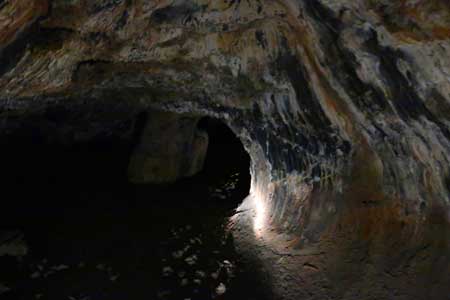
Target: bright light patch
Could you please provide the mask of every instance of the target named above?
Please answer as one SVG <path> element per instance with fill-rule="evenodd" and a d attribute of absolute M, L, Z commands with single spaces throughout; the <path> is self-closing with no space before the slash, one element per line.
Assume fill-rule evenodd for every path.
<path fill-rule="evenodd" d="M 258 194 L 259 193 L 254 193 L 253 198 L 254 207 L 255 211 L 255 216 L 253 222 L 255 223 L 253 224 L 255 235 L 260 238 L 263 234 L 266 225 L 267 219 L 267 209 L 265 204 L 262 199 Z"/>

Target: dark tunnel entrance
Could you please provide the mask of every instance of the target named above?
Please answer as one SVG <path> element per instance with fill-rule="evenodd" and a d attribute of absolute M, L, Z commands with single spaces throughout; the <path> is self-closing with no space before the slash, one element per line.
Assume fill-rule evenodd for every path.
<path fill-rule="evenodd" d="M 251 179 L 249 171 L 250 167 L 250 158 L 239 139 L 228 126 L 221 121 L 210 117 L 204 117 L 197 124 L 198 129 L 207 132 L 209 141 L 207 153 L 203 168 L 199 176 L 203 177 L 205 182 L 209 185 L 220 184 L 224 179 L 232 177 L 234 183 L 225 184 L 224 190 L 234 190 L 236 196 L 232 199 L 227 200 L 231 202 L 230 205 L 236 207 L 249 193 Z M 227 196 L 221 195 L 223 199 Z"/>
<path fill-rule="evenodd" d="M 127 119 L 120 125 L 121 133 L 111 130 L 79 143 L 66 137 L 80 134 L 75 127 L 69 127 L 66 120 L 35 119 L 22 122 L 6 135 L 2 136 L 1 176 L 4 200 L 0 218 L 0 297 L 5 300 L 28 299 L 206 299 L 264 299 L 267 295 L 258 278 L 247 263 L 241 261 L 235 252 L 232 237 L 227 229 L 229 217 L 248 193 L 250 184 L 249 158 L 241 143 L 229 127 L 218 120 L 203 117 L 197 127 L 209 134 L 209 146 L 203 170 L 198 174 L 169 185 L 132 185 L 126 178 L 127 165 L 132 148 L 136 143 L 136 130 L 127 130 L 131 123 Z M 61 122 L 59 126 L 48 126 L 48 122 Z M 62 129 L 63 135 L 51 128 Z"/>

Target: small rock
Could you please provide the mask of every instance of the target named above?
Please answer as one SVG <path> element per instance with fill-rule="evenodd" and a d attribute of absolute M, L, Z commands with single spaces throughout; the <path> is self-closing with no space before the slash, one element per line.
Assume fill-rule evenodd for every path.
<path fill-rule="evenodd" d="M 181 286 L 185 286 L 188 285 L 189 281 L 187 280 L 189 279 L 183 278 L 181 282 Z"/>
<path fill-rule="evenodd" d="M 70 268 L 66 265 L 62 265 L 64 264 L 57 266 L 55 266 L 51 267 L 52 270 L 56 271 L 60 271 Z"/>
<path fill-rule="evenodd" d="M 182 250 L 178 250 L 180 251 L 176 251 L 172 253 L 172 255 L 174 258 L 178 258 L 177 259 L 182 257 L 184 253 Z"/>
<path fill-rule="evenodd" d="M 199 279 L 195 279 L 193 280 L 194 282 L 195 283 L 199 285 L 201 284 L 201 280 Z"/>
<path fill-rule="evenodd" d="M 173 269 L 169 266 L 167 266 L 163 268 L 163 272 L 164 274 L 168 274 L 173 273 Z"/>
<path fill-rule="evenodd" d="M 36 294 L 35 297 L 35 299 L 39 299 L 43 297 L 43 294 Z"/>
<path fill-rule="evenodd" d="M 186 258 L 185 260 L 188 265 L 193 265 L 195 264 L 197 260 L 197 256 L 195 254 L 191 256 Z"/>
<path fill-rule="evenodd" d="M 204 278 L 206 276 L 205 272 L 198 270 L 195 272 L 196 276 L 197 276 L 201 278 Z"/>
<path fill-rule="evenodd" d="M 177 273 L 180 278 L 183 278 L 186 274 L 186 272 L 184 271 L 180 271 Z"/>
<path fill-rule="evenodd" d="M 219 295 L 223 295 L 226 291 L 226 286 L 222 283 L 220 283 L 218 287 L 216 289 L 216 294 Z"/>
<path fill-rule="evenodd" d="M 211 277 L 214 279 L 218 279 L 219 275 L 218 273 L 214 272 L 215 273 L 211 273 Z"/>
<path fill-rule="evenodd" d="M 101 264 L 99 264 L 95 267 L 99 270 L 105 270 L 105 265 Z"/>
<path fill-rule="evenodd" d="M 30 277 L 33 279 L 39 278 L 41 274 L 40 273 L 36 271 L 37 272 L 32 273 Z"/>
<path fill-rule="evenodd" d="M 111 276 L 110 279 L 113 283 L 114 282 L 121 276 L 118 274 Z"/>

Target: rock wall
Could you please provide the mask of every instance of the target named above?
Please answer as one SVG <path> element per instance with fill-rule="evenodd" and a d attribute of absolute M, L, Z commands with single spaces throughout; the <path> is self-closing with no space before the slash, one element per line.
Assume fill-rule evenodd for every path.
<path fill-rule="evenodd" d="M 172 112 L 211 116 L 224 120 L 242 140 L 252 159 L 252 196 L 243 203 L 252 213 L 238 215 L 235 220 L 241 245 L 262 260 L 263 267 L 273 274 L 273 285 L 279 299 L 353 298 L 376 299 L 441 299 L 448 294 L 450 267 L 449 225 L 450 213 L 450 46 L 448 1 L 317 0 L 193 1 L 53 0 L 45 19 L 42 9 L 28 10 L 23 1 L 5 1 L 0 12 L 0 20 L 14 19 L 3 23 L 1 31 L 2 54 L 0 86 L 1 118 L 22 115 L 55 103 L 67 105 L 81 99 L 86 106 L 102 101 L 125 102 L 139 110 L 159 109 Z M 45 8 L 47 1 L 36 1 Z"/>
<path fill-rule="evenodd" d="M 147 114 L 144 127 L 140 135 L 140 140 L 131 157 L 128 172 L 130 181 L 134 183 L 168 183 L 173 182 L 180 178 L 192 176 L 201 171 L 203 167 L 207 152 L 208 146 L 208 134 L 197 128 L 198 119 L 193 116 L 188 116 L 166 112 L 151 111 Z"/>

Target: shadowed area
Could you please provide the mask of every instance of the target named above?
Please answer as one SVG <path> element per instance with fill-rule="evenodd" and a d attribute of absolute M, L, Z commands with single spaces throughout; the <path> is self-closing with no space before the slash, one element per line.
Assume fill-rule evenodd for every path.
<path fill-rule="evenodd" d="M 248 286 L 261 286 L 263 281 L 254 274 L 255 266 L 245 262 L 236 254 L 232 237 L 228 229 L 228 219 L 243 199 L 248 195 L 250 186 L 249 157 L 232 131 L 220 121 L 208 118 L 202 119 L 197 126 L 209 134 L 209 145 L 204 168 L 198 175 L 165 185 L 131 185 L 127 179 L 127 167 L 132 150 L 142 126 L 142 115 L 139 115 L 131 134 L 122 138 L 113 131 L 108 135 L 100 135 L 86 142 L 63 144 L 57 132 L 41 136 L 42 122 L 23 123 L 8 135 L 0 139 L 4 154 L 1 158 L 3 186 L 10 204 L 7 210 L 2 208 L 0 219 L 0 263 L 2 267 L 0 282 L 9 289 L 2 295 L 2 299 L 97 299 L 109 298 L 146 299 L 264 299 L 270 295 L 262 289 L 248 289 Z"/>

